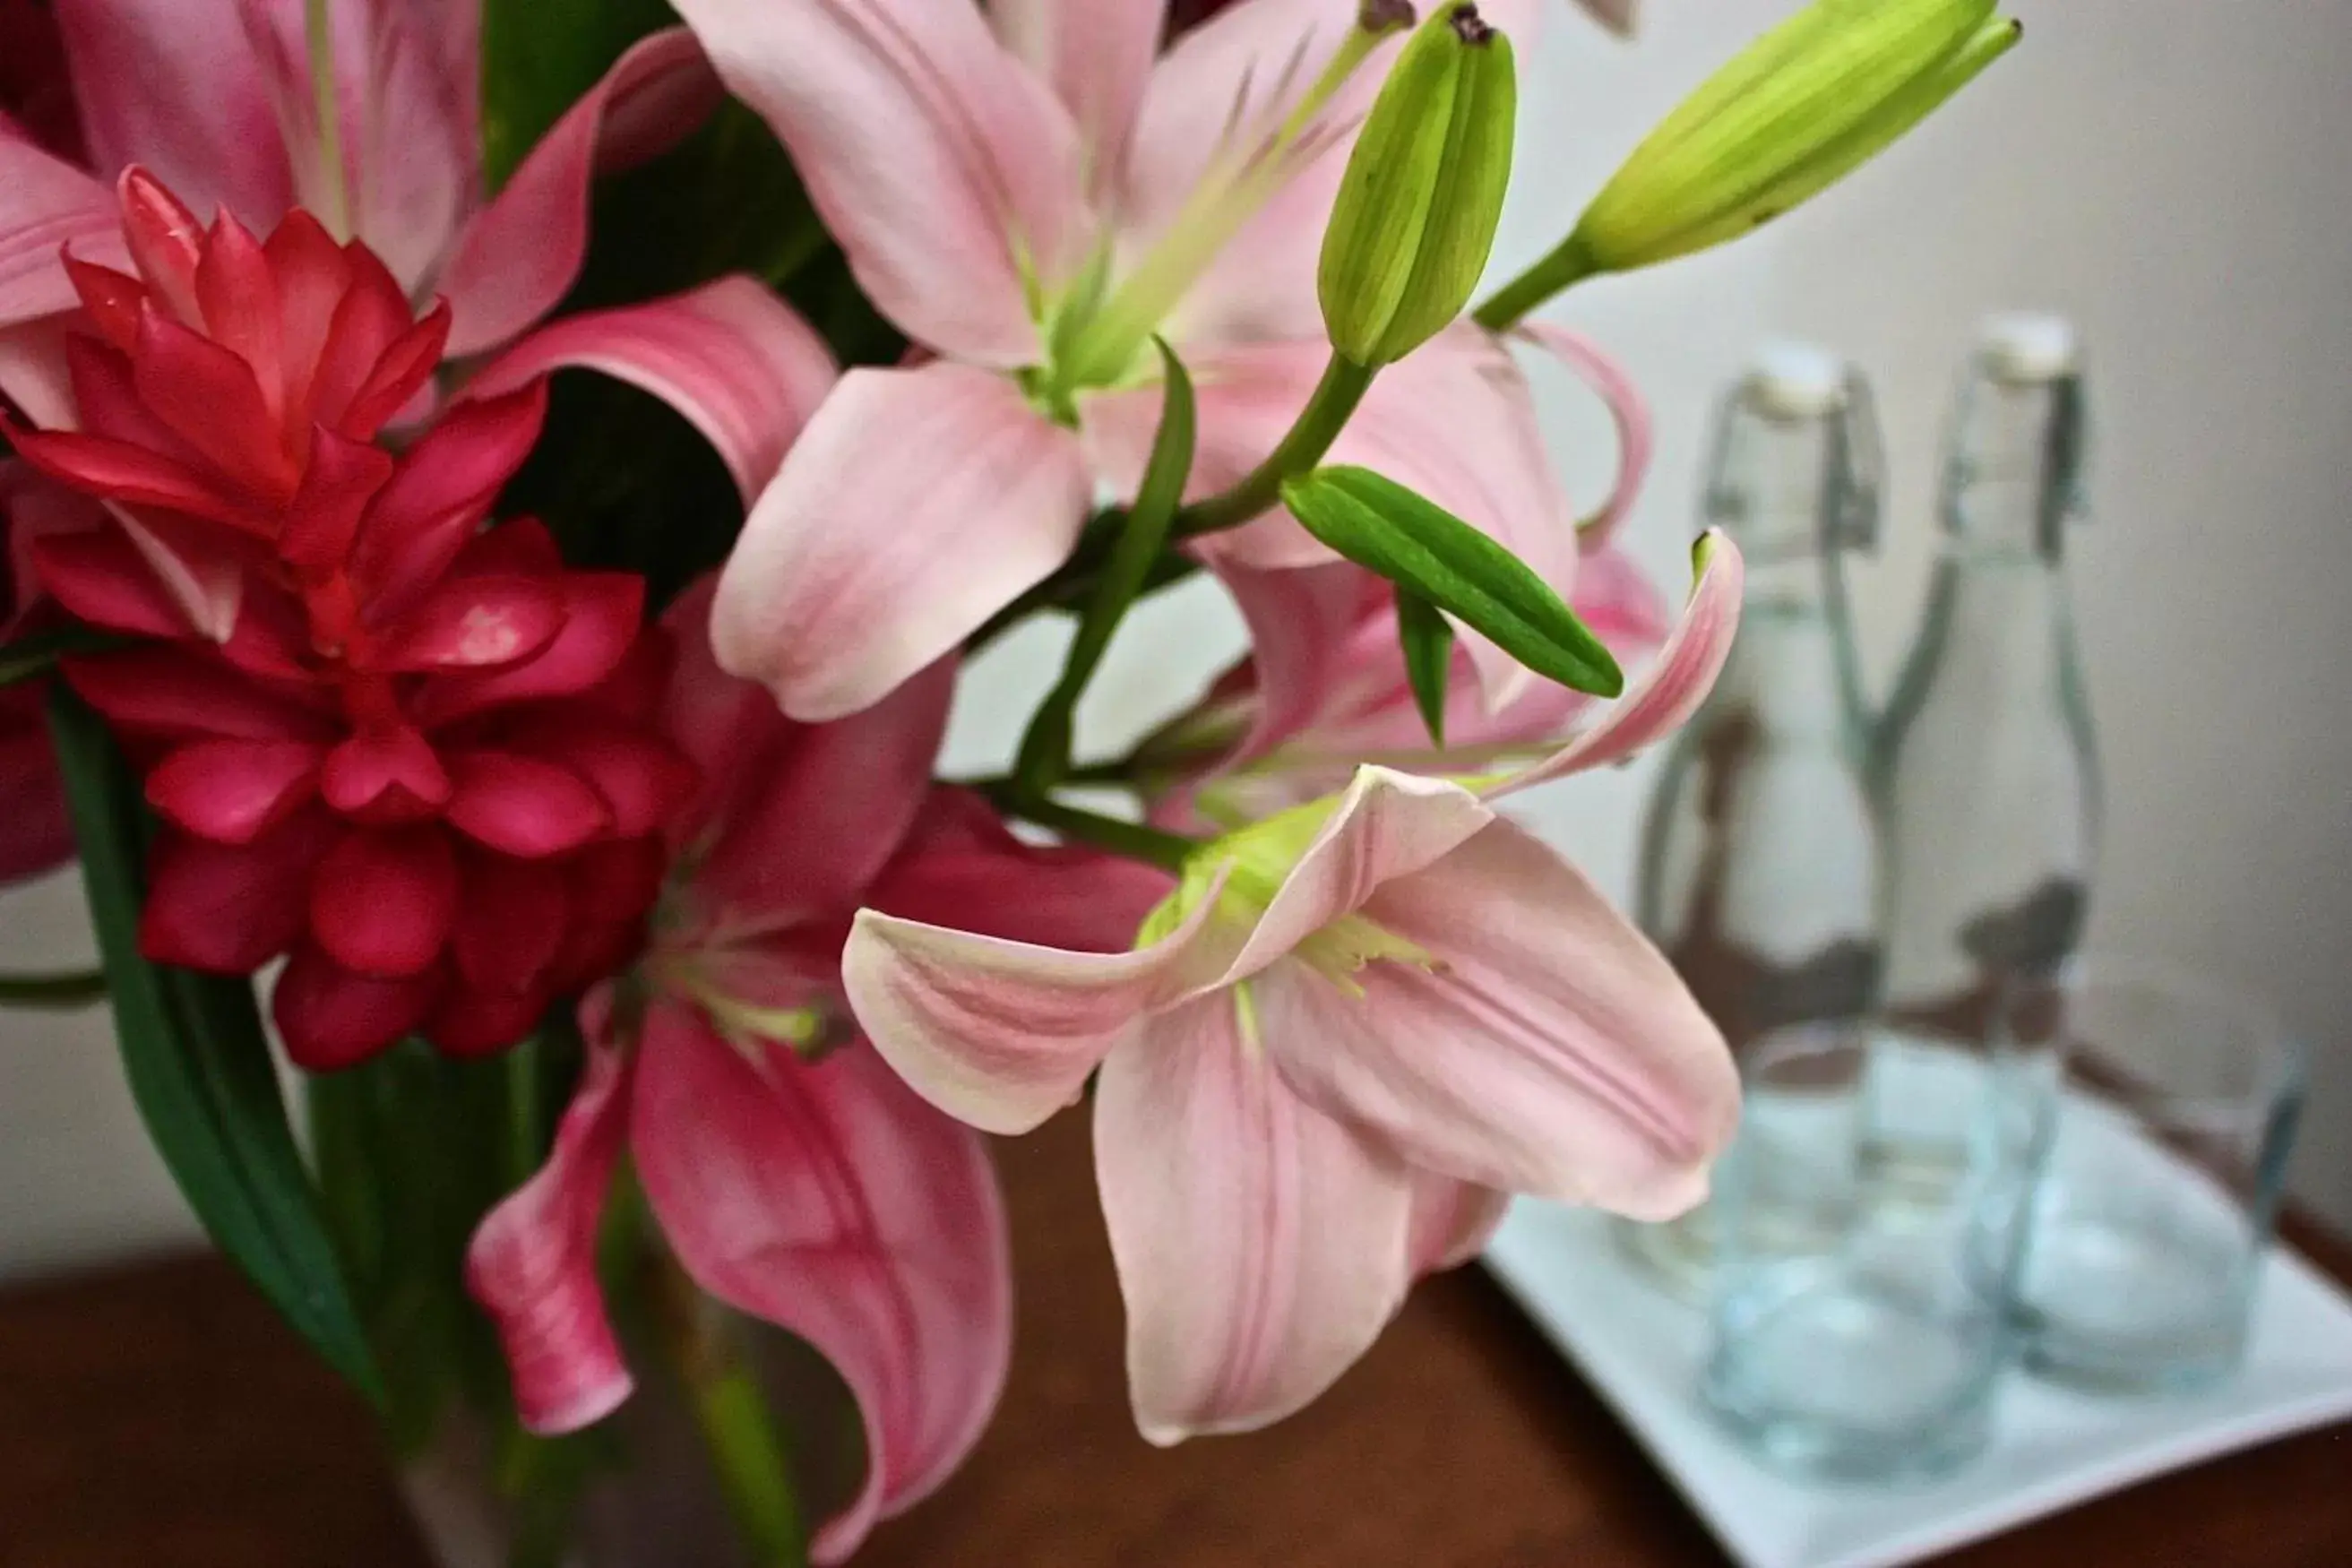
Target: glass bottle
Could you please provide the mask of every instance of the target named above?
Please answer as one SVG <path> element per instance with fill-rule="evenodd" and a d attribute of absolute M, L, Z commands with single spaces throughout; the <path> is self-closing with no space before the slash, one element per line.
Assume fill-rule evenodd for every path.
<path fill-rule="evenodd" d="M 1939 1077 L 1974 1071 L 1997 1009 L 2025 983 L 2048 982 L 2081 945 L 2094 874 L 2100 811 L 2099 771 L 2063 559 L 2066 531 L 2081 511 L 2084 407 L 2077 339 L 2063 319 L 2010 315 L 1987 322 L 1958 395 L 1940 492 L 1942 543 L 1922 625 L 1874 738 L 1870 781 L 1887 838 L 1880 910 L 1887 955 L 1883 1109 L 1874 1142 L 1891 1188 L 1933 1191 L 1966 1153 L 1905 1127 L 1901 1107 L 1933 1102 Z"/>
<path fill-rule="evenodd" d="M 1721 408 L 1704 502 L 1706 521 L 1728 531 L 1747 561 L 1747 585 L 1739 636 L 1709 699 L 1669 749 L 1645 822 L 1636 916 L 1738 1053 L 1771 1032 L 1795 1024 L 1860 1022 L 1875 1005 L 1882 965 L 1876 928 L 1877 841 L 1863 773 L 1865 730 L 1841 556 L 1875 543 L 1877 441 L 1865 386 L 1833 354 L 1784 343 L 1763 350 Z M 1693 1295 L 1703 1283 L 1710 1247 L 1705 1211 L 1665 1226 L 1627 1226 L 1622 1238 L 1672 1289 Z"/>

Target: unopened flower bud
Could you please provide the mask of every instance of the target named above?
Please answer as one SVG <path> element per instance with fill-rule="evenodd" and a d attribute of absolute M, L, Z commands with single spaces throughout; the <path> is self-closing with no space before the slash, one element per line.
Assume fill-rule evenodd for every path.
<path fill-rule="evenodd" d="M 1805 10 L 1756 41 L 1682 104 L 1641 144 L 1587 210 L 1570 241 L 1589 271 L 1623 270 L 1696 252 L 1745 234 L 1817 194 L 1891 144 L 2016 43 L 2021 25 L 1994 15 L 1997 0 L 1817 0 Z"/>
<path fill-rule="evenodd" d="M 1340 356 L 1370 369 L 1401 359 L 1451 322 L 1463 310 L 1485 268 L 1497 226 L 1510 170 L 1516 109 L 1515 66 L 1509 40 L 1485 22 L 1469 0 L 1441 3 L 1405 46 L 1363 127 L 1344 175 L 1320 256 L 1319 295 L 1331 342 Z"/>

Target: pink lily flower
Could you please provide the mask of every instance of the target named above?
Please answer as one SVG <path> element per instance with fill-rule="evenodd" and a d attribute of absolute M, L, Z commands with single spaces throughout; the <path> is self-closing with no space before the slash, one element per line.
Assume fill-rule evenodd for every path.
<path fill-rule="evenodd" d="M 1201 405 L 1194 496 L 1229 487 L 1270 450 L 1306 401 L 1328 356 L 1314 280 L 1323 230 L 1351 140 L 1399 41 L 1361 48 L 1358 0 L 1244 0 L 1163 47 L 1166 0 L 1007 0 L 986 8 L 924 0 L 684 0 L 679 8 L 731 89 L 777 130 L 870 298 L 930 357 L 916 365 L 850 372 L 759 501 L 723 581 L 713 626 L 726 667 L 769 686 L 793 715 L 814 721 L 857 710 L 940 656 L 1066 559 L 1097 501 L 1134 490 L 1162 403 L 1153 335 L 1171 342 L 1193 376 Z M 1382 374 L 1333 454 L 1410 484 L 1491 531 L 1550 576 L 1573 574 L 1571 532 L 1519 373 L 1492 337 L 1465 323 Z M 1331 555 L 1283 515 L 1203 543 L 1217 557 L 1263 568 L 1327 563 Z M 1526 40 L 1538 0 L 1498 0 L 1490 17 Z M 1507 688 L 1521 672 L 1496 649 L 1474 647 L 1491 685 Z"/>
<path fill-rule="evenodd" d="M 953 683 L 952 663 L 937 665 L 856 719 L 814 729 L 783 719 L 763 689 L 719 672 L 708 649 L 711 584 L 705 581 L 668 613 L 680 654 L 664 706 L 674 742 L 703 769 L 702 795 L 671 829 L 671 865 L 648 950 L 630 981 L 597 989 L 582 1009 L 591 1064 L 545 1168 L 485 1220 L 469 1252 L 468 1286 L 499 1327 L 524 1424 L 541 1434 L 574 1430 L 610 1413 L 632 1390 L 593 1271 L 598 1217 L 615 1160 L 626 1150 L 671 1252 L 702 1289 L 734 1309 L 798 1333 L 835 1363 L 859 1405 L 870 1451 L 863 1490 L 814 1541 L 818 1563 L 845 1559 L 873 1525 L 929 1496 L 975 1443 L 1002 1390 L 1010 1352 L 1012 1298 L 1006 1220 L 983 1141 L 917 1098 L 858 1036 L 839 1004 L 838 952 L 855 907 L 869 896 L 924 908 L 982 892 L 1035 933 L 1098 934 L 1104 912 L 1128 929 L 1161 888 L 1112 896 L 1125 865 L 1016 846 L 974 797 L 930 789 Z"/>
<path fill-rule="evenodd" d="M 1054 948 L 861 910 L 842 961 L 850 1005 L 882 1055 L 935 1105 L 992 1132 L 1024 1132 L 1075 1100 L 1093 1074 L 1097 1180 L 1129 1315 L 1128 1366 L 1138 1427 L 1153 1442 L 1260 1426 L 1297 1411 L 1331 1384 L 1378 1336 L 1419 1272 L 1474 1251 L 1510 1191 L 1664 1218 L 1696 1203 L 1736 1117 L 1737 1079 L 1724 1044 L 1661 955 L 1569 865 L 1492 809 L 1496 797 L 1625 755 L 1678 725 L 1712 684 L 1736 626 L 1741 566 L 1728 545 L 1717 545 L 1680 627 L 1646 680 L 1575 742 L 1532 768 L 1464 784 L 1366 767 L 1343 795 L 1262 821 L 1202 849 L 1128 952 Z"/>
<path fill-rule="evenodd" d="M 55 8 L 79 107 L 86 165 L 35 141 L 31 130 L 0 115 L 0 390 L 39 426 L 69 430 L 76 423 L 59 321 L 80 302 L 63 257 L 127 273 L 142 241 L 126 231 L 114 186 L 126 170 L 141 165 L 206 224 L 218 213 L 264 235 L 297 208 L 315 214 L 336 242 L 360 241 L 419 314 L 436 297 L 446 303 L 446 355 L 465 362 L 506 348 L 471 384 L 476 395 L 504 392 L 562 365 L 587 366 L 636 384 L 674 405 L 715 443 L 748 498 L 765 483 L 798 424 L 806 329 L 760 285 L 730 278 L 665 300 L 571 319 L 551 333 L 524 337 L 572 286 L 585 253 L 591 175 L 654 156 L 690 131 L 719 99 L 718 84 L 690 35 L 676 27 L 642 40 L 553 127 L 494 197 L 485 197 L 478 163 L 479 22 L 472 0 L 425 5 L 408 0 L 357 0 L 331 8 L 341 163 L 330 163 L 314 93 L 301 0 L 190 4 L 184 0 L 59 0 Z M 200 600 L 191 607 L 200 626 L 229 619 L 234 606 Z"/>

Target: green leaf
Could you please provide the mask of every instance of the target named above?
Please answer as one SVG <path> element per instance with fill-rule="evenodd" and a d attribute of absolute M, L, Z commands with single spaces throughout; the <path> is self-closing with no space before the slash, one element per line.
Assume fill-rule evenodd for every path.
<path fill-rule="evenodd" d="M 559 314 L 636 303 L 690 289 L 729 273 L 749 273 L 781 291 L 828 342 L 845 364 L 890 364 L 903 356 L 904 340 L 874 312 L 817 217 L 787 155 L 769 128 L 740 103 L 729 102 L 677 148 L 639 166 L 596 181 L 589 252 L 580 278 L 559 309 Z M 656 606 L 728 557 L 744 519 L 743 502 L 707 437 L 664 403 L 634 386 L 583 371 L 553 377 L 547 423 L 530 460 L 500 498 L 501 513 L 545 518 L 573 565 L 625 569 L 646 575 Z M 607 454 L 625 447 L 629 461 L 609 462 Z"/>
<path fill-rule="evenodd" d="M 1024 797 L 1034 798 L 1060 783 L 1069 765 L 1075 709 L 1125 614 L 1152 575 L 1179 510 L 1194 457 L 1197 430 L 1196 398 L 1187 373 L 1167 343 L 1155 340 L 1162 361 L 1165 387 L 1161 420 L 1135 503 L 1118 521 L 1113 545 L 1065 663 L 1063 675 L 1033 718 L 1019 749 L 1014 775 Z"/>
<path fill-rule="evenodd" d="M 491 1327 L 463 1289 L 465 1249 L 485 1213 L 517 1185 L 506 1131 L 513 1119 L 514 1053 L 487 1061 L 452 1061 L 421 1040 L 411 1040 L 355 1068 L 306 1079 L 313 1153 L 328 1219 L 358 1307 L 390 1388 L 383 1426 L 393 1453 L 406 1457 L 422 1449 L 440 1430 L 442 1412 L 455 1399 L 478 1414 L 501 1416 L 509 1408 L 508 1373 Z M 550 1082 L 540 1110 L 558 1110 L 564 1085 Z"/>
<path fill-rule="evenodd" d="M 132 640 L 118 634 L 84 626 L 70 626 L 36 633 L 0 646 L 0 689 L 46 676 L 61 658 L 125 646 Z"/>
<path fill-rule="evenodd" d="M 1536 671 L 1579 691 L 1613 698 L 1622 690 L 1622 674 L 1610 652 L 1547 584 L 1505 547 L 1475 528 L 1401 485 L 1360 468 L 1331 467 L 1285 483 L 1284 503 L 1311 534 L 1339 553 L 1449 613 Z"/>
<path fill-rule="evenodd" d="M 648 34 L 677 22 L 667 0 L 483 0 L 480 16 L 482 152 L 486 179 L 491 190 L 499 189 L 562 114 L 598 81 L 626 48 Z"/>
<path fill-rule="evenodd" d="M 1396 597 L 1400 641 L 1411 689 L 1433 744 L 1442 748 L 1454 636 L 1452 626 L 1432 603 L 1409 590 L 1398 588 Z"/>
<path fill-rule="evenodd" d="M 39 974 L 0 974 L 0 1007 L 68 1010 L 86 1006 L 104 999 L 108 992 L 104 973 L 89 972 Z"/>
<path fill-rule="evenodd" d="M 145 822 L 138 786 L 99 718 L 61 685 L 50 692 L 50 727 L 68 794 L 86 887 L 114 1006 L 118 1038 L 133 1098 L 158 1152 L 207 1233 L 327 1361 L 381 1405 L 383 1393 L 288 1121 L 249 980 L 201 974 L 152 963 L 138 951 Z"/>

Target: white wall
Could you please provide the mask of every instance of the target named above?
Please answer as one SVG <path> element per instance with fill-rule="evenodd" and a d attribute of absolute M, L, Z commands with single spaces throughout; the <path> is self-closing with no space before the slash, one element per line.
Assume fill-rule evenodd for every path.
<path fill-rule="evenodd" d="M 140 1125 L 122 1079 L 108 1016 L 102 1008 L 69 1014 L 0 1011 L 0 1280 L 184 1237 L 191 1223 Z M 0 966 L 26 972 L 88 968 L 94 957 L 76 873 L 69 871 L 0 895 Z"/>
<path fill-rule="evenodd" d="M 2048 305 L 2075 313 L 2094 345 L 2096 513 L 2075 553 L 2086 652 L 2110 780 L 2109 858 L 2093 929 L 2099 946 L 2200 963 L 2270 994 L 2317 1047 L 2315 1103 L 2294 1173 L 2299 1189 L 2352 1225 L 2352 722 L 2325 680 L 2352 661 L 2352 618 L 2330 612 L 2352 579 L 2332 549 L 2352 477 L 2352 200 L 2337 151 L 2352 140 L 2352 4 L 2338 0 L 2011 0 L 2029 26 L 2026 44 L 1919 137 L 1840 191 L 1737 248 L 1581 290 L 1559 313 L 1618 348 L 1650 390 L 1663 418 L 1658 470 L 1632 531 L 1637 551 L 1670 582 L 1683 570 L 1706 404 L 1765 331 L 1804 331 L 1855 355 L 1876 377 L 1890 437 L 1895 503 L 1884 561 L 1864 579 L 1864 648 L 1882 684 L 1908 634 L 1933 542 L 1927 499 L 1948 381 L 1977 314 L 1997 304 Z M 101 1016 L 0 1016 L 0 1276 L 154 1240 L 184 1225 L 126 1103 Z M 1793 7 L 1793 0 L 1653 0 L 1642 45 L 1625 50 L 1562 16 L 1530 72 L 1519 205 L 1503 240 L 1507 261 L 1538 251 L 1649 122 L 1736 43 Z M 1227 608 L 1206 591 L 1170 596 L 1118 648 L 1085 718 L 1105 739 L 1139 730 L 1233 655 L 1240 635 Z M 1629 891 L 1645 767 L 1549 791 L 1531 810 L 1614 893 Z M 969 768 L 1009 749 L 1023 700 L 1051 676 L 1057 639 L 1041 628 L 992 652 L 951 738 L 950 765 Z M 63 962 L 83 950 L 68 887 L 0 897 L 0 964 Z M 1609 468 L 1606 423 L 1565 378 L 1544 376 L 1547 423 L 1580 496 L 1596 495 Z"/>

